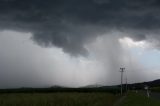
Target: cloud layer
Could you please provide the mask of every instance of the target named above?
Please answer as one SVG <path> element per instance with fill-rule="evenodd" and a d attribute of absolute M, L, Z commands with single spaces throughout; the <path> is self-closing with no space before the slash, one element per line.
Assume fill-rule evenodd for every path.
<path fill-rule="evenodd" d="M 160 0 L 84 0 L 0 0 L 0 50 L 0 61 L 1 71 L 5 77 L 1 77 L 0 81 L 4 81 L 3 86 L 12 85 L 12 83 L 7 78 L 15 79 L 15 85 L 22 85 L 32 86 L 36 84 L 40 85 L 49 84 L 59 84 L 73 86 L 79 86 L 92 83 L 111 84 L 119 84 L 119 67 L 125 66 L 129 71 L 130 82 L 152 79 L 154 79 L 153 75 L 150 78 L 148 73 L 153 73 L 150 71 L 146 71 L 145 67 L 131 54 L 127 46 L 127 43 L 131 47 L 136 47 L 140 45 L 144 47 L 159 49 L 160 47 L 160 33 L 159 29 L 160 25 Z M 12 69 L 14 74 L 9 74 Z M 28 42 L 23 45 L 22 41 Z M 31 40 L 27 39 L 29 35 Z M 12 55 L 12 51 L 16 50 Z M 42 83 L 37 82 L 42 80 Z M 23 76 L 20 78 L 16 76 Z"/>
<path fill-rule="evenodd" d="M 59 0 L 22 0 L 0 0 L 0 30 L 6 29 L 15 30 L 25 32 L 29 32 L 33 33 L 33 38 L 39 44 L 43 46 L 48 46 L 55 45 L 58 47 L 63 48 L 64 51 L 69 53 L 72 55 L 86 55 L 88 51 L 84 48 L 84 44 L 89 41 L 88 40 L 92 39 L 109 31 L 114 29 L 131 33 L 127 35 L 135 40 L 141 40 L 152 39 L 151 42 L 155 42 L 153 40 L 158 38 L 157 44 L 155 45 L 159 46 L 159 35 L 158 37 L 159 32 L 158 30 L 160 26 L 160 15 L 158 14 L 160 10 L 160 4 L 159 0 L 123 0 L 119 1 L 115 0 Z"/>

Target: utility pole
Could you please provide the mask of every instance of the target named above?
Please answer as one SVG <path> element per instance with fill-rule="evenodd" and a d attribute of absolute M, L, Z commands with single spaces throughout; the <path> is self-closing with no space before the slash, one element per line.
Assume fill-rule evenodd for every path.
<path fill-rule="evenodd" d="M 121 72 L 120 70 L 121 74 L 121 96 L 123 93 L 123 73 L 125 69 L 126 68 L 120 68 Z"/>

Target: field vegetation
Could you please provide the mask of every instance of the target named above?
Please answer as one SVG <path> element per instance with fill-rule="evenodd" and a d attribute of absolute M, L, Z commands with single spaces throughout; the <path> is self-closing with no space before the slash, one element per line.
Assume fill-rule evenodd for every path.
<path fill-rule="evenodd" d="M 153 87 L 152 86 L 151 91 L 156 92 L 160 92 L 160 87 Z"/>
<path fill-rule="evenodd" d="M 114 102 L 120 97 L 115 95 L 114 94 L 102 92 L 92 92 L 88 93 L 72 92 L 57 92 L 53 93 L 4 93 L 0 94 L 0 106 L 111 106 L 115 103 Z"/>
<path fill-rule="evenodd" d="M 152 98 L 148 98 L 148 97 L 140 93 L 130 92 L 129 92 L 125 98 L 121 103 L 119 106 L 160 106 L 160 101 Z"/>

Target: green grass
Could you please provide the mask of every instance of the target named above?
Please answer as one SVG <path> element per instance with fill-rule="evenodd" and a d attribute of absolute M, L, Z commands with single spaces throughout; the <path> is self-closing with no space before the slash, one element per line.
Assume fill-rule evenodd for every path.
<path fill-rule="evenodd" d="M 150 98 L 147 97 L 141 94 L 136 93 L 132 92 L 128 93 L 128 94 L 121 104 L 119 105 L 122 106 L 160 106 L 160 101 Z"/>
<path fill-rule="evenodd" d="M 66 93 L 64 92 L 62 93 L 16 93 L 0 94 L 0 106 L 112 106 L 114 103 L 119 97 L 112 94 L 106 93 L 97 93 L 99 92 L 91 93 L 82 93 L 70 92 Z"/>
<path fill-rule="evenodd" d="M 152 87 L 151 90 L 152 91 L 156 92 L 160 92 L 160 87 Z"/>

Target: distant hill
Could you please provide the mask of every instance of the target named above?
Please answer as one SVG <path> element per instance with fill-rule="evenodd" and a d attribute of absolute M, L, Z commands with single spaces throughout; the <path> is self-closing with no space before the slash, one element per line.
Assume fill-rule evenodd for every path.
<path fill-rule="evenodd" d="M 157 80 L 145 82 L 135 83 L 131 84 L 127 84 L 128 87 L 131 88 L 144 88 L 144 86 L 155 87 L 159 87 L 160 85 L 160 79 L 157 79 Z M 95 84 L 96 85 L 88 85 L 80 88 L 115 88 L 120 87 L 120 85 L 108 86 L 99 85 Z M 124 83 L 123 86 L 125 85 Z"/>
<path fill-rule="evenodd" d="M 46 88 L 27 88 L 27 87 L 8 89 L 0 89 L 0 93 L 38 93 L 36 92 L 40 93 L 44 93 L 57 92 L 103 92 L 118 93 L 120 92 L 120 85 L 109 86 L 105 86 L 94 84 L 96 85 L 90 85 L 82 87 L 76 88 L 72 88 L 56 85 Z M 158 87 L 160 87 L 160 79 L 152 81 L 137 83 L 131 84 L 127 84 L 127 88 L 130 89 L 144 89 L 145 86 L 149 86 L 149 88 Z M 124 83 L 123 85 L 123 89 L 125 92 L 126 88 L 125 90 L 126 85 Z"/>
<path fill-rule="evenodd" d="M 130 84 L 128 84 L 128 87 L 131 89 L 143 89 L 145 87 L 143 86 L 156 87 L 160 87 L 160 79 L 152 81 L 138 83 Z"/>
<path fill-rule="evenodd" d="M 104 85 L 92 84 L 94 85 L 89 85 L 81 87 L 79 88 L 98 88 L 103 86 Z"/>
<path fill-rule="evenodd" d="M 160 79 L 157 79 L 157 80 L 145 82 L 135 83 L 131 84 L 127 84 L 127 88 L 130 89 L 144 89 L 145 86 L 149 86 L 149 88 L 154 87 L 160 87 Z M 104 86 L 95 84 L 96 85 L 90 85 L 83 87 L 80 88 L 92 88 L 107 89 L 119 89 L 121 85 L 108 86 Z M 123 84 L 124 89 L 126 86 L 126 84 Z"/>

